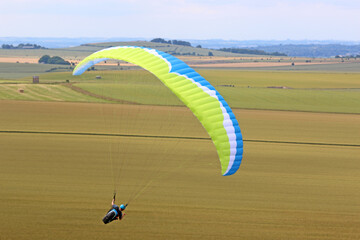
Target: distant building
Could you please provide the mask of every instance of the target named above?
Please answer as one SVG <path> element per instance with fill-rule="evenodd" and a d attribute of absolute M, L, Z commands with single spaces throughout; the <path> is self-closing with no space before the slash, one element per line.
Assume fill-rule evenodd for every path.
<path fill-rule="evenodd" d="M 33 76 L 33 84 L 38 84 L 39 82 L 39 76 Z"/>

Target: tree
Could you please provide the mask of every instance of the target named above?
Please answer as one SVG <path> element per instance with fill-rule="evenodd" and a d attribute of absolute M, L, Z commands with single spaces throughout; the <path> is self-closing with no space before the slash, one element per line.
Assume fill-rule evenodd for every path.
<path fill-rule="evenodd" d="M 45 47 L 39 46 L 41 45 L 26 43 L 27 44 L 21 43 L 16 46 L 15 46 L 8 44 L 3 44 L 2 47 L 4 49 L 45 49 Z"/>
<path fill-rule="evenodd" d="M 166 39 L 160 38 L 154 38 L 156 39 L 152 39 L 150 42 L 165 43 L 171 43 L 170 39 L 169 41 L 164 40 Z"/>
<path fill-rule="evenodd" d="M 262 55 L 266 55 L 283 56 L 287 56 L 287 55 L 282 53 L 276 52 L 269 53 L 262 50 L 250 49 L 231 48 L 221 48 L 218 50 L 222 51 L 235 53 L 246 54 Z"/>
<path fill-rule="evenodd" d="M 14 46 L 9 44 L 3 44 L 2 47 L 4 49 L 14 49 Z"/>
<path fill-rule="evenodd" d="M 186 41 L 178 40 L 172 40 L 171 43 L 175 45 L 190 46 L 191 46 L 191 43 Z"/>
<path fill-rule="evenodd" d="M 38 62 L 40 63 L 49 64 L 54 64 L 67 65 L 71 65 L 70 62 L 66 61 L 60 57 L 58 56 L 50 57 L 49 55 L 45 55 L 41 57 Z"/>
<path fill-rule="evenodd" d="M 156 38 L 154 39 L 153 39 L 149 42 L 154 42 L 168 44 L 180 45 L 187 46 L 191 46 L 191 43 L 186 41 L 178 40 L 172 40 L 166 41 L 165 39 L 161 38 Z"/>
<path fill-rule="evenodd" d="M 48 62 L 50 58 L 50 56 L 48 55 L 44 55 L 37 61 L 40 63 L 46 63 L 44 64 L 48 63 Z"/>

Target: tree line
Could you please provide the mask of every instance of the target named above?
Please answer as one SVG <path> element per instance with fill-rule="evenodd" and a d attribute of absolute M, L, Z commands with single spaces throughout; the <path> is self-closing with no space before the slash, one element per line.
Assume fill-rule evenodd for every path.
<path fill-rule="evenodd" d="M 178 45 L 187 46 L 191 47 L 191 43 L 186 41 L 180 40 L 170 40 L 166 41 L 165 39 L 161 38 L 157 38 L 153 39 L 149 42 L 153 42 L 160 43 L 169 44 Z"/>
<path fill-rule="evenodd" d="M 304 57 L 333 57 L 340 56 L 346 57 L 349 55 L 359 55 L 360 51 L 360 44 L 356 45 L 329 44 L 300 44 L 296 45 L 292 44 L 285 45 L 281 45 L 263 46 L 256 47 L 257 50 L 261 50 L 269 52 L 273 52 L 276 51 L 285 53 L 289 56 Z"/>
<path fill-rule="evenodd" d="M 335 58 L 347 58 L 348 59 L 353 58 L 357 59 L 355 58 L 360 58 L 360 54 L 356 54 L 358 55 L 344 55 L 346 56 L 340 55 L 336 55 Z"/>
<path fill-rule="evenodd" d="M 2 48 L 5 49 L 45 49 L 45 47 L 39 46 L 41 45 L 27 43 L 25 44 L 22 43 L 20 44 L 16 46 L 15 46 L 11 44 L 2 44 Z"/>
<path fill-rule="evenodd" d="M 277 52 L 266 52 L 262 50 L 249 49 L 233 48 L 220 48 L 219 50 L 221 51 L 235 53 L 242 54 L 246 54 L 263 55 L 281 56 L 287 56 L 286 54 Z"/>

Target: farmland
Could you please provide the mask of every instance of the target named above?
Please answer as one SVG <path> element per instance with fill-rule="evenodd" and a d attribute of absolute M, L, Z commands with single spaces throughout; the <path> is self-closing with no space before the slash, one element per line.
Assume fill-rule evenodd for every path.
<path fill-rule="evenodd" d="M 303 111 L 345 113 L 359 113 L 360 92 L 359 73 L 336 73 L 298 72 L 258 72 L 248 71 L 212 69 L 213 70 L 198 70 L 212 85 L 216 86 L 218 90 L 227 100 L 233 108 Z M 142 70 L 124 70 L 120 71 L 101 71 L 89 72 L 79 77 L 73 76 L 69 73 L 55 73 L 40 75 L 42 85 L 26 84 L 32 82 L 30 77 L 21 79 L 23 85 L 8 81 L 0 86 L 0 99 L 40 100 L 51 99 L 62 101 L 79 101 L 100 102 L 105 100 L 88 96 L 86 97 L 68 89 L 64 84 L 67 80 L 77 87 L 100 96 L 105 95 L 112 98 L 140 104 L 165 105 L 175 105 L 182 106 L 181 102 L 151 74 Z M 19 89 L 25 89 L 24 94 L 18 93 Z M 103 79 L 95 80 L 98 75 Z"/>
<path fill-rule="evenodd" d="M 0 101 L 2 113 L 0 120 L 1 125 L 0 142 L 2 147 L 1 190 L 1 214 L 6 217 L 1 219 L 2 237 L 16 239 L 31 235 L 32 239 L 63 238 L 79 238 L 96 239 L 102 237 L 115 239 L 114 232 L 121 232 L 123 238 L 128 239 L 166 239 L 170 237 L 174 239 L 223 238 L 237 238 L 242 237 L 254 239 L 293 238 L 340 239 L 357 238 L 360 210 L 358 205 L 360 184 L 358 163 L 359 147 L 323 145 L 315 145 L 310 143 L 347 144 L 360 144 L 359 133 L 359 115 L 249 110 L 236 110 L 235 113 L 242 127 L 245 140 L 245 152 L 244 161 L 239 173 L 231 177 L 220 177 L 217 157 L 211 142 L 207 140 L 188 140 L 117 137 L 111 140 L 127 147 L 117 152 L 126 163 L 120 177 L 121 187 L 118 192 L 120 200 L 127 199 L 134 189 L 133 184 L 141 184 L 149 178 L 149 169 L 161 167 L 151 184 L 129 207 L 127 216 L 122 222 L 103 227 L 100 220 L 108 206 L 112 188 L 110 161 L 108 157 L 109 137 L 98 135 L 80 135 L 76 133 L 108 133 L 112 129 L 105 123 L 98 104 L 56 102 Z M 130 134 L 189 136 L 206 138 L 206 134 L 188 110 L 181 108 L 155 107 L 118 105 L 117 111 L 127 115 L 119 118 L 121 129 Z M 271 143 L 246 141 L 255 139 L 284 141 L 283 143 Z M 15 207 L 24 213 L 20 220 L 11 210 Z M 286 143 L 285 141 L 300 142 L 311 142 L 307 144 Z M 106 110 L 109 104 L 105 104 L 105 114 L 110 112 Z M 136 122 L 131 116 L 138 116 Z M 171 124 L 176 118 L 178 123 Z"/>
<path fill-rule="evenodd" d="M 47 71 L 68 72 L 73 71 L 70 67 L 55 65 L 49 65 L 45 66 L 36 64 L 41 56 L 45 55 L 56 56 L 60 56 L 66 60 L 75 64 L 90 54 L 108 47 L 119 46 L 139 46 L 153 48 L 175 55 L 194 68 L 213 68 L 238 69 L 250 71 L 297 71 L 340 72 L 351 72 L 360 73 L 360 59 L 342 58 L 311 58 L 299 57 L 267 56 L 243 54 L 238 54 L 210 49 L 196 48 L 187 46 L 173 45 L 141 41 L 135 41 L 131 42 L 114 42 L 86 44 L 80 46 L 65 48 L 43 49 L 0 49 L 0 78 L 18 78 L 28 76 L 31 74 L 41 74 Z M 117 70 L 126 69 L 130 67 L 134 69 L 134 65 L 122 61 L 112 60 L 100 63 L 96 67 L 97 70 Z M 209 52 L 214 56 L 208 56 Z M 25 71 L 29 71 L 27 76 Z M 29 64 L 32 69 L 29 69 Z"/>
<path fill-rule="evenodd" d="M 360 144 L 360 74 L 356 63 L 336 63 L 334 59 L 329 59 L 335 63 L 306 66 L 298 71 L 283 69 L 258 67 L 250 69 L 215 67 L 198 67 L 197 71 L 216 87 L 232 108 L 239 122 L 244 139 L 244 159 L 239 171 L 231 177 L 222 177 L 216 151 L 207 134 L 193 114 L 157 79 L 147 72 L 130 66 L 130 70 L 123 64 L 108 63 L 80 76 L 72 76 L 69 69 L 57 69 L 64 72 L 45 72 L 55 66 L 25 63 L 0 63 L 0 153 L 0 212 L 2 216 L 0 223 L 1 239 L 242 239 L 356 239 L 360 237 L 360 170 L 359 166 Z M 117 187 L 117 200 L 123 202 L 131 200 L 124 220 L 104 226 L 100 220 L 109 207 L 114 187 Z M 209 63 L 215 59 L 195 57 L 183 57 L 187 61 L 196 64 L 200 61 Z M 99 45 L 74 48 L 78 55 L 103 46 Z M 240 62 L 247 56 L 231 56 L 233 63 Z M 230 60 L 224 56 L 218 56 L 215 65 Z M 32 84 L 32 77 L 37 73 L 40 77 L 40 84 Z"/>

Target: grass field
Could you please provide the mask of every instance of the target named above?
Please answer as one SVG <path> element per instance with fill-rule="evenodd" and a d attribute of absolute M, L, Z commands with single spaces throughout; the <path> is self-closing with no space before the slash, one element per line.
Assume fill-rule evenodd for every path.
<path fill-rule="evenodd" d="M 0 95 L 2 99 L 25 100 L 48 101 L 71 101 L 78 102 L 76 101 L 83 102 L 105 102 L 100 99 L 95 98 L 81 94 L 70 89 L 62 85 L 38 84 L 40 85 L 28 84 L 2 84 L 0 87 Z M 25 92 L 21 93 L 18 91 L 22 90 Z"/>
<path fill-rule="evenodd" d="M 211 84 L 215 86 L 233 108 L 281 110 L 344 113 L 360 113 L 360 73 L 354 73 L 279 72 L 258 72 L 257 71 L 221 70 L 203 70 L 199 71 Z M 104 101 L 95 97 L 85 96 L 57 84 L 64 83 L 68 80 L 75 86 L 97 95 L 105 95 L 112 98 L 143 104 L 166 105 L 174 105 L 181 106 L 182 104 L 161 82 L 148 72 L 141 70 L 127 70 L 125 71 L 100 71 L 88 72 L 81 76 L 73 76 L 69 73 L 52 73 L 40 75 L 41 83 L 46 83 L 37 85 L 0 84 L 0 99 L 43 100 L 66 101 L 80 101 L 99 102 Z M 21 83 L 31 82 L 31 77 L 19 79 Z M 23 95 L 17 91 L 21 87 L 26 89 Z M 103 79 L 95 79 L 99 74 Z M 51 88 L 53 92 L 44 90 Z M 8 84 L 10 80 L 4 82 Z"/>
<path fill-rule="evenodd" d="M 108 156 L 109 137 L 88 135 L 27 133 L 25 131 L 82 133 L 108 133 L 113 129 L 103 122 L 107 117 L 109 105 L 81 103 L 10 101 L 0 101 L 0 131 L 1 160 L 0 179 L 1 239 L 119 239 L 174 239 L 357 239 L 360 235 L 360 210 L 359 206 L 360 192 L 359 147 L 304 144 L 245 142 L 244 162 L 237 174 L 231 177 L 221 177 L 216 152 L 211 142 L 206 140 L 112 137 L 122 146 L 127 146 L 119 151 L 126 163 L 121 171 L 118 199 L 124 201 L 149 178 L 154 179 L 136 200 L 130 203 L 125 219 L 120 223 L 102 224 L 101 219 L 108 208 L 112 192 L 111 164 Z M 249 110 L 236 110 L 235 114 L 239 120 L 245 139 L 257 139 L 300 142 L 348 143 L 360 145 L 359 115 Z M 205 132 L 187 109 L 155 106 L 117 105 L 120 114 L 119 123 L 127 134 L 170 135 L 200 137 L 207 137 Z M 152 168 L 158 169 L 159 176 L 151 177 Z M 24 133 L 6 133 L 5 131 L 16 130 Z"/>
<path fill-rule="evenodd" d="M 68 66 L 60 65 L 56 65 L 50 64 L 52 65 L 40 64 L 39 64 L 17 63 L 0 63 L 0 79 L 3 80 L 17 80 L 25 77 L 29 79 L 34 75 L 44 74 L 47 70 L 48 71 L 53 68 L 66 68 L 68 69 L 63 69 L 63 71 L 69 71 Z"/>
<path fill-rule="evenodd" d="M 260 73 L 233 71 L 211 70 L 213 71 L 201 72 L 205 78 L 209 80 L 228 101 L 231 106 L 237 108 L 271 109 L 284 110 L 295 110 L 306 111 L 360 113 L 359 103 L 360 101 L 360 91 L 359 74 L 333 74 L 307 73 Z M 101 94 L 105 91 L 113 97 L 129 101 L 137 102 L 143 104 L 164 104 L 164 99 L 168 99 L 165 104 L 182 105 L 175 96 L 172 96 L 168 90 L 158 83 L 155 77 L 140 74 L 138 81 L 134 80 L 139 72 L 132 72 L 133 74 L 126 73 L 115 76 L 104 75 L 104 81 L 109 78 L 119 79 L 119 84 L 112 83 L 105 86 L 107 90 L 97 84 L 91 83 L 79 83 L 78 86 L 88 91 Z M 285 87 L 288 89 L 278 89 L 268 88 L 272 86 Z M 335 79 L 343 79 L 339 84 Z"/>
<path fill-rule="evenodd" d="M 359 63 L 357 62 L 358 63 L 348 62 L 350 63 L 328 64 L 321 64 L 297 65 L 293 66 L 289 65 L 279 66 L 268 67 L 264 66 L 260 67 L 251 67 L 253 68 L 245 67 L 241 67 L 240 69 L 244 71 L 277 71 L 298 72 L 316 72 L 325 73 L 323 72 L 332 73 L 342 72 L 345 73 L 359 73 L 360 71 Z"/>

